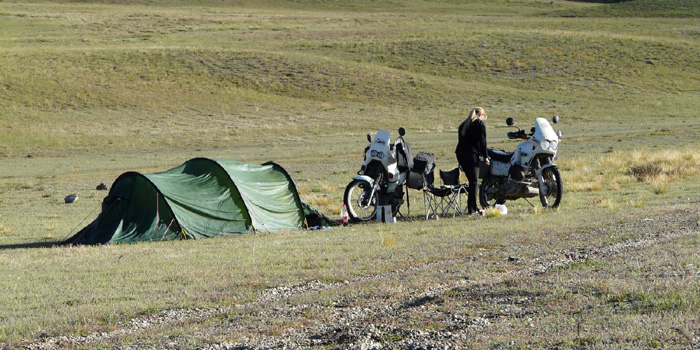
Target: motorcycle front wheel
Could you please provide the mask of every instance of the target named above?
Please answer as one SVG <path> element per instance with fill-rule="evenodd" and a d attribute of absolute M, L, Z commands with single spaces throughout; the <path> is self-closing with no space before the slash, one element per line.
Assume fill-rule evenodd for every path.
<path fill-rule="evenodd" d="M 497 204 L 504 204 L 506 199 L 499 198 L 494 195 L 496 188 L 497 184 L 488 178 L 484 178 L 481 182 L 478 195 L 480 204 L 483 209 L 486 209 L 493 206 Z"/>
<path fill-rule="evenodd" d="M 352 222 L 360 222 L 372 220 L 376 214 L 376 205 L 377 193 L 372 194 L 372 187 L 368 182 L 359 180 L 354 180 L 349 183 L 345 190 L 343 201 L 347 208 L 349 217 Z"/>
<path fill-rule="evenodd" d="M 539 194 L 540 200 L 544 208 L 554 208 L 558 207 L 561 201 L 563 192 L 562 179 L 559 170 L 555 165 L 544 169 L 542 171 L 543 184 L 540 185 Z"/>

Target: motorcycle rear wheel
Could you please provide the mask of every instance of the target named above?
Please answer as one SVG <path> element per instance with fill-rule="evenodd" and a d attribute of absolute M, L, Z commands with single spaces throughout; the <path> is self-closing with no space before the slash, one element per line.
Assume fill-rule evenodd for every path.
<path fill-rule="evenodd" d="M 353 180 L 347 186 L 344 193 L 343 201 L 347 208 L 350 221 L 355 222 L 363 222 L 372 220 L 376 214 L 377 191 L 372 197 L 372 187 L 368 182 L 360 180 Z"/>
<path fill-rule="evenodd" d="M 497 186 L 490 179 L 486 178 L 481 181 L 478 195 L 480 204 L 483 210 L 493 206 L 497 204 L 504 204 L 506 200 L 505 199 L 497 197 L 493 194 L 489 192 L 493 190 L 493 186 Z"/>
<path fill-rule="evenodd" d="M 541 185 L 539 191 L 539 195 L 541 203 L 545 208 L 557 208 L 561 201 L 563 194 L 562 178 L 558 169 L 555 165 L 542 170 L 542 175 L 544 182 L 544 186 Z"/>

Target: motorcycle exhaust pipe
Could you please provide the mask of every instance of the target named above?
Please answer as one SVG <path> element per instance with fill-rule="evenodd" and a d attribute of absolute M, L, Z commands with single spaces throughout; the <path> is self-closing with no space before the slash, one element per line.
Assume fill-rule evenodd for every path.
<path fill-rule="evenodd" d="M 530 196 L 535 196 L 539 195 L 539 189 L 536 187 L 526 186 L 527 191 L 527 195 Z"/>

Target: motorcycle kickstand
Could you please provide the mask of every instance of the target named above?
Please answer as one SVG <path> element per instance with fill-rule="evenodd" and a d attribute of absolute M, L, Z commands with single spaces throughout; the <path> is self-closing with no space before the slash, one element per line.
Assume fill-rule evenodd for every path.
<path fill-rule="evenodd" d="M 528 198 L 524 198 L 534 209 L 535 207 L 535 205 L 530 202 Z"/>

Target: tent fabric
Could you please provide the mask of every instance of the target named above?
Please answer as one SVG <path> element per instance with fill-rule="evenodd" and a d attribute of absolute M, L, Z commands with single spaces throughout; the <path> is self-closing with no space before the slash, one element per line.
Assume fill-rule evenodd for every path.
<path fill-rule="evenodd" d="M 323 219 L 328 219 L 301 200 L 294 181 L 280 165 L 270 162 L 260 165 L 224 160 L 214 160 L 206 158 L 194 158 L 177 167 L 160 173 L 146 174 L 127 172 L 118 177 L 102 204 L 102 211 L 94 221 L 64 243 L 71 244 L 121 243 L 181 239 L 195 239 L 243 233 L 254 231 L 269 232 L 281 230 L 296 230 L 306 228 L 306 215 L 313 213 L 315 221 L 319 216 Z"/>

